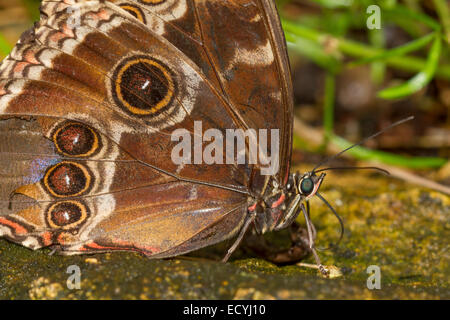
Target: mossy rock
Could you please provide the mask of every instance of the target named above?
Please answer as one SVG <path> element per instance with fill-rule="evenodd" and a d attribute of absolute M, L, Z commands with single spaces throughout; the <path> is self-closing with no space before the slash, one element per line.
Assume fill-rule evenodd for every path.
<path fill-rule="evenodd" d="M 345 275 L 336 279 L 324 279 L 314 270 L 309 270 L 299 266 L 277 266 L 240 250 L 227 265 L 211 259 L 178 258 L 161 260 L 151 260 L 133 253 L 116 253 L 69 257 L 49 255 L 49 250 L 32 251 L 0 239 L 0 299 L 323 299 L 450 299 L 448 250 L 450 199 L 445 195 L 378 175 L 331 173 L 327 176 L 321 191 L 344 219 L 346 230 L 344 238 L 337 249 L 320 252 L 323 264 L 339 266 Z M 315 199 L 311 204 L 312 218 L 318 231 L 318 245 L 327 245 L 338 237 L 338 224 L 325 205 Z M 381 289 L 368 290 L 366 269 L 371 265 L 379 266 L 381 271 Z M 80 289 L 68 289 L 67 281 L 71 274 L 66 272 L 70 265 L 79 266 L 81 273 Z M 285 242 L 287 237 L 286 231 L 269 235 L 270 240 Z M 227 242 L 200 252 L 212 252 L 226 248 Z M 190 256 L 205 256 L 195 253 Z M 310 257 L 305 262 L 314 262 Z"/>

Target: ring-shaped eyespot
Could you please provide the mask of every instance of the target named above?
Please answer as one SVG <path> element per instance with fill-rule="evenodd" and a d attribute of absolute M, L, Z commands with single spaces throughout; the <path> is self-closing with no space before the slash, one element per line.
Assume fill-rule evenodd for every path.
<path fill-rule="evenodd" d="M 144 24 L 146 24 L 146 21 L 145 16 L 142 10 L 138 7 L 130 4 L 125 3 L 123 4 L 119 4 L 119 8 L 120 7 L 132 15 L 138 20 Z"/>
<path fill-rule="evenodd" d="M 57 150 L 61 154 L 67 157 L 88 157 L 97 153 L 101 148 L 101 140 L 98 134 L 92 128 L 81 123 L 68 121 L 57 127 L 52 134 L 52 139 Z"/>
<path fill-rule="evenodd" d="M 163 3 L 167 0 L 140 0 L 138 1 L 144 4 L 151 5 L 158 5 Z"/>
<path fill-rule="evenodd" d="M 156 116 L 165 111 L 171 104 L 176 94 L 176 86 L 174 76 L 171 70 L 164 64 L 158 60 L 148 56 L 133 56 L 123 61 L 116 69 L 112 77 L 112 95 L 116 104 L 124 111 L 132 115 L 140 117 L 147 117 Z"/>
<path fill-rule="evenodd" d="M 63 201 L 52 204 L 48 207 L 46 211 L 46 221 L 49 226 L 54 229 L 70 230 L 73 229 L 78 228 L 86 221 L 90 214 L 88 209 L 86 205 L 79 201 Z"/>
<path fill-rule="evenodd" d="M 45 174 L 43 180 L 43 184 L 46 190 L 54 197 L 69 197 L 80 196 L 88 192 L 92 185 L 93 175 L 89 169 L 80 163 L 68 161 L 63 161 L 49 168 Z"/>
<path fill-rule="evenodd" d="M 315 186 L 312 178 L 308 176 L 302 179 L 300 185 L 300 192 L 304 195 L 308 195 L 312 192 L 313 192 Z"/>

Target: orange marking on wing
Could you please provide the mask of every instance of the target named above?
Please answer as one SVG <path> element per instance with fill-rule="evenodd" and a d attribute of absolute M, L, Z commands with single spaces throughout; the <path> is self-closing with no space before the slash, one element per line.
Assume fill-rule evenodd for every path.
<path fill-rule="evenodd" d="M 50 37 L 50 40 L 53 42 L 57 42 L 61 40 L 62 39 L 67 38 L 69 37 L 65 34 L 61 32 L 58 32 L 54 34 Z"/>
<path fill-rule="evenodd" d="M 83 247 L 84 250 L 88 250 L 86 249 L 90 248 L 103 250 L 101 249 L 109 249 L 113 250 L 118 248 L 114 247 L 110 247 L 102 246 L 94 242 L 88 244 L 85 244 Z"/>
<path fill-rule="evenodd" d="M 158 248 L 146 246 L 140 246 L 136 247 L 139 249 L 143 249 L 147 251 L 149 251 L 153 253 L 156 253 L 160 251 Z M 134 246 L 132 243 L 120 240 L 115 240 L 111 241 L 115 244 L 117 244 L 123 246 L 133 247 Z"/>
<path fill-rule="evenodd" d="M 65 233 L 62 233 L 58 235 L 57 239 L 57 243 L 63 245 L 66 243 L 66 237 Z"/>
<path fill-rule="evenodd" d="M 14 231 L 15 233 L 20 235 L 25 234 L 27 234 L 27 230 L 20 225 L 20 224 L 13 222 L 4 218 L 0 218 L 0 224 L 3 225 L 9 226 L 14 229 Z"/>
<path fill-rule="evenodd" d="M 290 163 L 289 163 L 288 163 L 285 174 L 285 178 L 284 185 L 286 185 L 288 181 L 289 177 L 290 169 Z M 290 160 L 288 161 L 290 162 Z"/>
<path fill-rule="evenodd" d="M 51 238 L 52 234 L 51 232 L 46 232 L 42 234 L 42 239 L 45 246 L 47 246 L 51 244 L 52 244 Z"/>
<path fill-rule="evenodd" d="M 110 18 L 110 14 L 107 10 L 103 9 L 101 9 L 97 14 L 98 18 L 101 20 L 108 20 Z"/>
<path fill-rule="evenodd" d="M 85 251 L 89 250 L 89 248 L 93 249 L 104 250 L 130 250 L 145 253 L 145 252 L 156 253 L 160 251 L 159 249 L 153 247 L 149 247 L 143 246 L 137 247 L 128 242 L 124 241 L 114 241 L 113 243 L 121 246 L 123 247 L 107 246 L 102 246 L 95 242 L 92 242 L 84 245 L 80 250 Z"/>
<path fill-rule="evenodd" d="M 0 96 L 7 94 L 7 92 L 4 85 L 0 85 Z"/>
<path fill-rule="evenodd" d="M 35 64 L 40 64 L 40 62 L 36 59 L 35 54 L 36 52 L 34 50 L 30 50 L 26 52 L 25 56 L 25 60 L 30 63 Z"/>
<path fill-rule="evenodd" d="M 14 68 L 14 70 L 13 68 L 14 73 L 20 73 L 24 70 L 26 66 L 30 65 L 30 63 L 28 62 L 18 62 Z"/>
<path fill-rule="evenodd" d="M 94 13 L 92 13 L 88 14 L 89 18 L 93 19 L 94 20 L 108 20 L 110 18 L 110 14 L 104 9 L 100 9 L 98 12 Z"/>
<path fill-rule="evenodd" d="M 271 207 L 274 208 L 278 207 L 281 203 L 283 203 L 285 199 L 285 195 L 283 193 L 277 201 L 273 203 Z"/>
<path fill-rule="evenodd" d="M 63 29 L 63 33 L 69 37 L 74 38 L 74 36 L 75 36 L 72 28 L 71 28 L 66 24 L 64 24 Z"/>

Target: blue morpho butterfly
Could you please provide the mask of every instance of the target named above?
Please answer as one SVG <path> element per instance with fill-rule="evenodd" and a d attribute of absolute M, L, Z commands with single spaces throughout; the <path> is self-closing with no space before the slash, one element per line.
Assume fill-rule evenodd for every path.
<path fill-rule="evenodd" d="M 64 255 L 130 250 L 155 258 L 177 256 L 237 236 L 237 240 L 225 257 L 226 262 L 250 226 L 259 234 L 288 227 L 301 212 L 305 216 L 310 248 L 322 272 L 326 273 L 315 250 L 315 231 L 305 202 L 317 195 L 338 216 L 318 191 L 329 168 L 319 169 L 324 163 L 305 173 L 289 173 L 292 144 L 293 106 L 292 84 L 285 40 L 273 0 L 121 0 L 97 1 L 75 0 L 42 0 L 40 21 L 24 34 L 0 67 L 0 158 L 2 171 L 0 193 L 0 236 L 31 249 L 50 247 Z M 223 134 L 228 130 L 251 132 L 269 131 L 268 140 L 279 132 L 278 148 L 269 147 L 264 154 L 279 160 L 278 170 L 267 176 L 264 165 L 249 163 L 174 163 L 171 154 L 179 142 L 173 139 L 173 133 L 182 130 L 192 133 L 199 121 L 203 130 Z M 236 151 L 242 152 L 252 147 L 249 142 Z"/>

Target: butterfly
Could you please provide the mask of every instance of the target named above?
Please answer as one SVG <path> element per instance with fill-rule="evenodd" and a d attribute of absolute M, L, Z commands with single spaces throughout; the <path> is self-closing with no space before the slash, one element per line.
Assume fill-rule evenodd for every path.
<path fill-rule="evenodd" d="M 259 234 L 285 228 L 293 223 L 301 212 L 305 217 L 310 249 L 321 271 L 326 273 L 315 250 L 315 229 L 310 219 L 308 200 L 317 195 L 334 211 L 318 191 L 326 174 L 317 168 L 305 173 L 290 173 L 293 127 L 293 93 L 287 49 L 276 7 L 272 0 L 131 0 L 127 1 L 43 0 L 41 7 L 41 18 L 32 29 L 26 31 L 0 67 L 0 154 L 1 168 L 0 205 L 0 236 L 31 249 L 50 247 L 65 255 L 117 251 L 135 251 L 152 258 L 176 256 L 238 236 L 223 261 L 228 259 L 249 228 Z M 209 163 L 199 161 L 173 162 L 173 151 L 178 142 L 172 134 L 181 129 L 198 139 L 198 122 L 202 133 L 211 130 L 224 137 L 230 129 L 239 132 L 258 132 L 269 129 L 271 138 L 278 134 L 277 148 L 270 146 L 262 156 L 274 156 L 278 159 L 277 170 L 267 175 L 265 164 L 251 162 L 247 155 L 243 162 Z M 251 149 L 250 136 L 230 157 L 235 161 L 239 152 Z"/>

